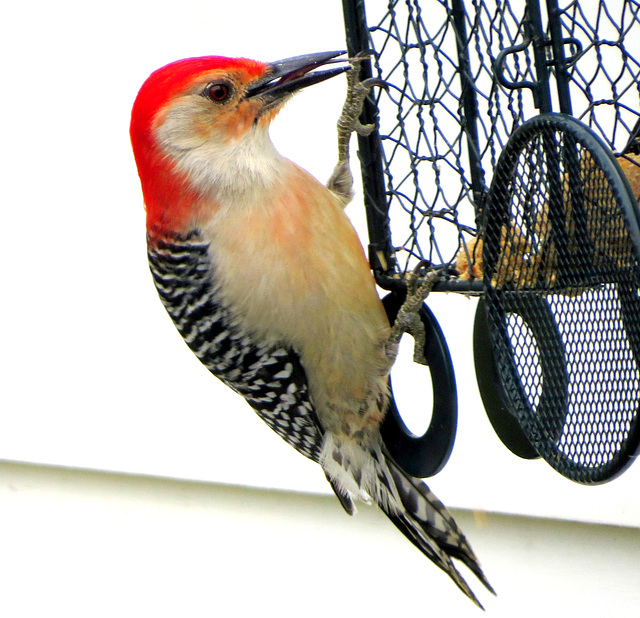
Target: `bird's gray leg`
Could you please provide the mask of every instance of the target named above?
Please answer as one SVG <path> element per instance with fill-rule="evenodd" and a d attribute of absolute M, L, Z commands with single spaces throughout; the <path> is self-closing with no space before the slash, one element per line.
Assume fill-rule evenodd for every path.
<path fill-rule="evenodd" d="M 368 136 L 375 128 L 375 124 L 363 125 L 359 120 L 366 97 L 374 86 L 387 87 L 382 80 L 372 77 L 361 82 L 359 78 L 361 62 L 370 56 L 370 52 L 363 52 L 349 60 L 351 67 L 347 73 L 347 96 L 337 125 L 338 131 L 338 161 L 327 183 L 327 187 L 338 196 L 345 206 L 350 202 L 353 196 L 353 178 L 349 164 L 349 147 L 351 135 L 354 131 L 359 135 Z"/>
<path fill-rule="evenodd" d="M 427 366 L 424 350 L 426 342 L 425 328 L 419 315 L 420 307 L 440 277 L 440 273 L 436 270 L 429 270 L 424 277 L 419 278 L 419 267 L 406 275 L 407 294 L 404 302 L 399 311 L 392 327 L 388 342 L 389 357 L 392 364 L 395 360 L 400 340 L 404 333 L 408 333 L 414 338 L 414 348 L 413 361 Z"/>

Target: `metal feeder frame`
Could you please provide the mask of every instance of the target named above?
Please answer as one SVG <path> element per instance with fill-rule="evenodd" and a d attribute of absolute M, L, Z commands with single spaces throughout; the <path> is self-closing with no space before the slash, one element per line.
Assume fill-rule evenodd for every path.
<path fill-rule="evenodd" d="M 542 457 L 563 476 L 584 484 L 602 483 L 621 473 L 636 457 L 640 443 L 640 193 L 623 172 L 640 175 L 640 4 L 637 0 L 546 0 L 545 12 L 539 0 L 393 0 L 367 3 L 368 23 L 363 0 L 343 0 L 348 52 L 374 51 L 373 59 L 362 64 L 361 78 L 379 77 L 390 87 L 367 98 L 360 121 L 380 127 L 370 135 L 358 137 L 369 238 L 369 260 L 379 286 L 391 293 L 383 300 L 392 321 L 406 293 L 404 276 L 416 260 L 425 260 L 443 273 L 434 290 L 480 297 L 474 327 L 474 352 L 477 379 L 484 406 L 497 435 L 514 454 L 527 459 Z M 382 430 L 385 443 L 400 465 L 415 476 L 430 476 L 446 465 L 455 437 L 457 411 L 455 377 L 446 342 L 433 314 L 424 305 L 421 317 L 428 334 L 427 355 L 435 393 L 431 425 L 422 437 L 408 432 L 393 401 Z M 405 243 L 394 242 L 401 216 L 408 221 Z M 461 273 L 456 259 L 466 255 L 465 271 Z M 452 227 L 441 244 L 445 223 Z"/>

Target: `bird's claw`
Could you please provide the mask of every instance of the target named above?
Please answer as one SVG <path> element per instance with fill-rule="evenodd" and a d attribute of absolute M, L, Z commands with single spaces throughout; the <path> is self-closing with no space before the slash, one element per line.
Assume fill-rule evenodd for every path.
<path fill-rule="evenodd" d="M 339 160 L 347 160 L 349 155 L 348 149 L 350 136 L 354 131 L 360 135 L 370 135 L 375 128 L 375 124 L 362 124 L 359 119 L 363 110 L 364 102 L 373 87 L 389 88 L 381 78 L 373 77 L 359 81 L 361 63 L 369 58 L 373 52 L 369 51 L 364 51 L 349 59 L 352 68 L 347 72 L 347 94 L 338 126 Z"/>
<path fill-rule="evenodd" d="M 357 81 L 358 73 L 358 68 L 354 66 L 351 70 L 353 73 L 355 82 L 352 87 L 354 95 L 360 99 L 357 104 L 359 108 L 357 116 L 360 116 L 365 99 L 373 87 L 379 87 L 388 90 L 388 85 L 383 79 L 372 77 L 361 81 Z M 354 130 L 358 135 L 365 136 L 369 136 L 376 128 L 376 123 L 362 124 L 356 116 L 353 122 L 352 132 Z"/>
<path fill-rule="evenodd" d="M 414 362 L 424 365 L 428 364 L 424 355 L 426 340 L 425 329 L 419 314 L 422 304 L 431 291 L 436 282 L 440 279 L 440 272 L 434 269 L 428 270 L 424 276 L 420 277 L 420 272 L 424 265 L 422 261 L 415 269 L 407 274 L 405 279 L 407 291 L 406 297 L 395 319 L 389 338 L 391 349 L 397 350 L 401 338 L 404 333 L 408 333 L 414 338 L 414 351 L 413 358 Z"/>
<path fill-rule="evenodd" d="M 352 67 L 347 72 L 347 94 L 340 118 L 337 123 L 338 131 L 338 162 L 327 184 L 328 188 L 334 192 L 346 205 L 351 199 L 353 195 L 352 185 L 353 181 L 349 166 L 349 147 L 351 135 L 354 132 L 361 136 L 369 136 L 376 128 L 375 123 L 366 124 L 360 123 L 360 118 L 366 98 L 373 87 L 389 88 L 383 80 L 373 77 L 360 81 L 359 78 L 361 62 L 368 59 L 374 52 L 366 51 L 357 54 L 348 60 Z"/>
<path fill-rule="evenodd" d="M 372 77 L 364 80 L 359 83 L 369 91 L 374 87 L 379 87 L 385 90 L 389 90 L 389 84 L 385 81 L 379 78 Z"/>

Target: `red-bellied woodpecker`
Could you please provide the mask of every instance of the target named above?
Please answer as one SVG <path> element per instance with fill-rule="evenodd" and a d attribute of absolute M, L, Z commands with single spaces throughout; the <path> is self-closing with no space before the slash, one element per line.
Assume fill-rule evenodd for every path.
<path fill-rule="evenodd" d="M 131 122 L 131 138 L 147 211 L 148 251 L 151 271 L 162 302 L 191 350 L 213 374 L 242 396 L 273 430 L 302 454 L 320 464 L 344 508 L 352 515 L 354 497 L 376 502 L 399 529 L 477 603 L 477 599 L 451 560 L 460 559 L 491 590 L 470 546 L 447 510 L 421 481 L 407 476 L 388 455 L 378 431 L 387 407 L 389 373 L 393 351 L 388 343 L 390 328 L 359 239 L 343 210 L 350 189 L 341 163 L 328 188 L 276 151 L 268 135 L 269 124 L 292 93 L 345 71 L 346 66 L 315 70 L 334 61 L 340 52 L 314 54 L 271 63 L 211 56 L 181 60 L 155 71 L 142 86 L 134 104 Z"/>

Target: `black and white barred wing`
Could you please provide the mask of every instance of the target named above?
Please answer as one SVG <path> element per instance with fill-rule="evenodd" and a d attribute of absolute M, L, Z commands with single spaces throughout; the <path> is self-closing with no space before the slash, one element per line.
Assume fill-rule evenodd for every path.
<path fill-rule="evenodd" d="M 322 432 L 310 401 L 306 377 L 297 354 L 289 348 L 256 343 L 239 325 L 219 299 L 211 275 L 207 244 L 194 232 L 189 235 L 158 239 L 149 236 L 149 263 L 156 287 L 164 305 L 186 343 L 203 364 L 218 378 L 245 398 L 249 404 L 268 425 L 287 442 L 306 457 L 318 462 L 322 445 Z"/>

